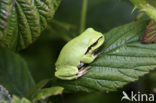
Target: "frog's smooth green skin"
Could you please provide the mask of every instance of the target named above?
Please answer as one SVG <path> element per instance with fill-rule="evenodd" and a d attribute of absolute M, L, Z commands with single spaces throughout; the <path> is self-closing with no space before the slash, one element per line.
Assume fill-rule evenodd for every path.
<path fill-rule="evenodd" d="M 76 79 L 81 76 L 84 75 L 89 67 L 86 68 L 82 67 L 83 63 L 90 63 L 94 61 L 94 59 L 99 55 L 94 55 L 93 52 L 103 44 L 104 40 L 104 35 L 102 33 L 98 32 L 91 28 L 89 28 L 77 37 L 73 39 L 66 44 L 61 51 L 59 56 L 56 62 L 55 67 L 56 65 L 56 70 L 55 75 L 56 77 L 65 80 L 69 80 Z M 80 66 L 82 68 L 79 70 Z"/>

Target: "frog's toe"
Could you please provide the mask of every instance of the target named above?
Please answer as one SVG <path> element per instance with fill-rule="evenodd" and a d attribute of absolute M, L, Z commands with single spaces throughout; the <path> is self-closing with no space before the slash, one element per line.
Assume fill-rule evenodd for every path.
<path fill-rule="evenodd" d="M 88 72 L 88 69 L 90 69 L 90 66 L 86 67 L 82 67 L 76 75 L 76 79 L 82 76 Z"/>

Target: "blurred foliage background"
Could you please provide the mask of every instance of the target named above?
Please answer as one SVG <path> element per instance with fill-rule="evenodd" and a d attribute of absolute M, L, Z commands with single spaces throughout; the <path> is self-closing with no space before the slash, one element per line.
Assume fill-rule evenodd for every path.
<path fill-rule="evenodd" d="M 38 40 L 26 49 L 20 52 L 20 54 L 27 62 L 29 66 L 31 72 L 36 82 L 38 82 L 41 80 L 49 78 L 53 78 L 52 75 L 53 74 L 55 69 L 55 65 L 54 65 L 57 58 L 58 54 L 65 43 L 74 37 L 78 35 L 79 35 L 79 30 L 81 11 L 82 0 L 62 0 L 62 2 L 57 12 L 56 13 L 54 20 L 52 20 L 49 24 L 48 28 L 42 33 Z M 92 27 L 101 32 L 104 33 L 108 31 L 112 28 L 118 26 L 134 21 L 138 13 L 136 11 L 132 13 L 133 7 L 134 6 L 127 1 L 129 0 L 88 0 L 89 4 L 88 3 L 87 20 L 87 27 Z M 156 73 L 151 74 L 153 75 L 147 75 L 143 77 L 138 81 L 134 83 L 132 83 L 126 86 L 121 90 L 119 89 L 118 91 L 109 93 L 89 93 L 91 94 L 85 93 L 79 93 L 65 94 L 51 98 L 53 101 L 53 103 L 105 103 L 109 102 L 110 103 L 116 103 L 121 102 L 122 92 L 124 90 L 127 92 L 140 90 L 141 91 L 148 92 L 153 91 L 153 86 L 154 88 L 156 82 L 152 78 L 156 77 Z"/>

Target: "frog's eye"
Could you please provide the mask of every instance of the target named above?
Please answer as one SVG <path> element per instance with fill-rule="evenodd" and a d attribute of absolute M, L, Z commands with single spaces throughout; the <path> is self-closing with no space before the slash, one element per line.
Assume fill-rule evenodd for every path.
<path fill-rule="evenodd" d="M 99 40 L 104 36 L 100 36 L 102 37 L 99 37 L 97 41 L 90 46 L 88 48 L 86 52 L 85 51 L 85 56 L 91 49 L 91 48 L 98 44 Z"/>

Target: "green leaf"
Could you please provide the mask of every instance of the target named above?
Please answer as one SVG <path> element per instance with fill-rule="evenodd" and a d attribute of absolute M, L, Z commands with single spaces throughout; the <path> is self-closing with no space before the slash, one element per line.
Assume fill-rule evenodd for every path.
<path fill-rule="evenodd" d="M 105 32 L 109 30 L 113 27 L 114 27 L 125 24 L 134 20 L 136 16 L 137 12 L 134 12 L 132 15 L 131 12 L 133 8 L 133 4 L 132 6 L 128 1 L 129 0 L 88 0 L 88 8 L 86 21 L 87 27 L 92 27 L 97 30 L 99 31 L 103 31 Z M 67 23 L 76 25 L 76 27 L 79 27 L 80 23 L 80 15 L 82 4 L 82 0 L 62 0 L 61 5 L 59 9 L 56 14 L 55 19 L 59 21 L 65 22 Z M 77 33 L 78 36 L 79 34 L 79 32 L 75 32 Z"/>
<path fill-rule="evenodd" d="M 19 56 L 12 52 L 11 52 L 7 49 L 1 48 L 0 46 L 0 84 L 7 88 L 11 94 L 15 94 L 19 96 L 23 96 L 29 91 L 32 86 L 34 86 L 34 81 L 28 69 L 28 67 L 24 60 Z"/>
<path fill-rule="evenodd" d="M 156 1 L 154 0 L 149 0 L 149 3 L 156 8 Z"/>
<path fill-rule="evenodd" d="M 156 21 L 156 8 L 152 6 L 148 0 L 129 0 L 134 4 L 135 8 L 138 8 L 141 12 L 145 12 L 149 17 Z"/>
<path fill-rule="evenodd" d="M 155 71 L 151 73 L 150 76 L 150 81 L 151 87 L 153 92 L 156 93 L 156 78 L 155 80 L 156 76 L 156 71 Z"/>
<path fill-rule="evenodd" d="M 63 94 L 62 93 L 64 88 L 60 87 L 52 87 L 50 88 L 46 88 L 39 91 L 38 90 L 38 94 L 37 92 L 33 99 L 33 102 L 40 100 L 43 100 L 50 96 L 55 95 Z"/>
<path fill-rule="evenodd" d="M 31 89 L 27 95 L 28 98 L 29 96 L 29 99 L 32 99 L 34 95 L 44 87 L 51 79 L 47 79 L 43 80 L 38 83 Z"/>
<path fill-rule="evenodd" d="M 16 96 L 13 96 L 12 101 L 11 99 L 11 103 L 31 103 L 28 99 L 24 98 L 21 99 Z M 9 103 L 6 101 L 0 101 L 0 103 Z"/>
<path fill-rule="evenodd" d="M 21 99 L 15 96 L 12 98 L 12 102 L 10 103 L 31 103 L 28 99 L 24 98 Z"/>
<path fill-rule="evenodd" d="M 48 21 L 50 21 L 53 17 L 58 6 L 60 2 L 60 0 L 1 0 L 0 3 L 0 45 L 3 46 L 7 47 L 14 50 L 18 50 L 26 48 L 29 45 L 37 39 L 40 35 L 40 34 L 47 26 Z"/>
<path fill-rule="evenodd" d="M 137 22 L 133 22 L 129 24 L 115 28 L 108 32 L 108 33 L 104 34 L 106 39 L 102 50 L 102 55 L 97 58 L 90 66 L 92 66 L 88 73 L 81 77 L 77 80 L 69 81 L 58 80 L 57 84 L 58 83 L 63 86 L 68 90 L 77 91 L 84 91 L 88 92 L 93 91 L 104 91 L 108 92 L 110 91 L 114 91 L 118 88 L 120 88 L 127 84 L 136 80 L 138 80 L 139 76 L 142 76 L 152 70 L 156 67 L 156 44 L 142 44 L 140 41 L 141 37 L 144 35 L 146 26 L 148 22 L 146 21 L 139 21 Z"/>
<path fill-rule="evenodd" d="M 54 34 L 52 35 L 48 35 L 47 39 L 45 40 L 51 39 L 49 40 L 53 39 L 57 39 L 60 38 L 66 41 L 69 41 L 70 40 L 77 35 L 78 30 L 76 26 L 71 24 L 66 23 L 54 20 L 51 22 L 50 23 L 50 24 L 45 32 L 42 32 L 46 35 L 47 32 L 51 34 Z"/>
<path fill-rule="evenodd" d="M 142 39 L 142 42 L 145 43 L 152 43 L 156 42 L 156 32 L 155 34 L 156 26 L 156 22 L 155 21 L 151 19 L 149 22 L 149 23 L 146 28 L 146 31 Z"/>
<path fill-rule="evenodd" d="M 7 91 L 5 87 L 4 89 L 4 87 L 0 85 L 0 103 L 32 103 L 30 101 L 25 98 L 23 98 L 21 99 L 15 96 L 11 97 L 8 91 L 8 89 Z"/>

